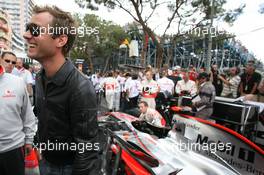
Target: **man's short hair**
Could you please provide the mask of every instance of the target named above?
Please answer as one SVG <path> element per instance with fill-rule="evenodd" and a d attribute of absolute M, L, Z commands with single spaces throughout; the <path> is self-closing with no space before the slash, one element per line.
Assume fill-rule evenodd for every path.
<path fill-rule="evenodd" d="M 145 101 L 140 101 L 139 104 L 144 104 L 144 106 L 148 107 L 148 103 Z"/>
<path fill-rule="evenodd" d="M 125 77 L 130 77 L 131 75 L 131 73 L 130 72 L 126 72 L 125 75 Z"/>
<path fill-rule="evenodd" d="M 46 6 L 42 7 L 38 6 L 35 6 L 33 10 L 33 13 L 36 14 L 47 12 L 53 16 L 51 27 L 53 27 L 56 29 L 52 37 L 57 37 L 64 34 L 65 35 L 67 35 L 68 39 L 67 43 L 62 47 L 62 52 L 64 56 L 66 56 L 72 47 L 76 37 L 76 32 L 75 32 L 71 32 L 72 28 L 73 29 L 76 31 L 76 26 L 77 28 L 75 21 L 72 17 L 70 13 L 62 10 L 55 6 Z M 67 29 L 66 31 L 65 33 L 65 29 Z"/>
<path fill-rule="evenodd" d="M 1 55 L 1 59 L 2 58 L 6 57 L 4 56 L 8 54 L 11 55 L 12 55 L 17 58 L 15 54 L 11 51 L 3 51 Z"/>
<path fill-rule="evenodd" d="M 186 69 L 182 69 L 184 70 L 180 71 L 184 74 L 188 74 L 190 72 Z"/>
<path fill-rule="evenodd" d="M 138 78 L 138 74 L 134 73 L 132 75 L 132 80 L 137 80 Z"/>
<path fill-rule="evenodd" d="M 148 69 L 148 67 L 145 71 L 145 75 L 147 72 L 150 72 L 152 75 L 153 73 L 152 69 Z"/>

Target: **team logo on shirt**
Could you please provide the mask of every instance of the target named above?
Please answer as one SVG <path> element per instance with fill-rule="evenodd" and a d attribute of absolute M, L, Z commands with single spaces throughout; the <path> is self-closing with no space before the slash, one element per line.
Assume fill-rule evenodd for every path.
<path fill-rule="evenodd" d="M 9 90 L 6 90 L 3 95 L 2 97 L 5 98 L 11 98 L 16 97 L 16 96 L 13 91 Z"/>

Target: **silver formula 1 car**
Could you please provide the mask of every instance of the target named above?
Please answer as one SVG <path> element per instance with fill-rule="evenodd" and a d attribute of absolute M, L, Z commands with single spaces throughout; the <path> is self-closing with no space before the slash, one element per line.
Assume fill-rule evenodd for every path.
<path fill-rule="evenodd" d="M 99 124 L 107 136 L 107 141 L 106 148 L 103 154 L 103 166 L 102 170 L 103 174 L 125 174 L 130 175 L 134 174 L 139 175 L 157 174 L 158 175 L 171 175 L 175 174 L 180 175 L 224 175 L 243 174 L 241 175 L 254 174 L 259 175 L 264 174 L 264 151 L 246 138 L 231 130 L 220 125 L 185 115 L 175 114 L 172 118 L 173 124 L 172 128 L 166 127 L 162 128 L 156 127 L 143 121 L 139 121 L 136 117 L 124 113 L 115 112 L 108 113 L 99 117 Z"/>

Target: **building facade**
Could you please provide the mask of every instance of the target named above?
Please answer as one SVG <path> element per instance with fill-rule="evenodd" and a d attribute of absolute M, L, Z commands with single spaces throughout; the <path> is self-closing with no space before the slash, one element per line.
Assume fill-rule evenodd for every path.
<path fill-rule="evenodd" d="M 1 9 L 10 15 L 10 20 L 12 29 L 17 35 L 21 37 L 23 35 L 25 28 L 25 24 L 28 23 L 32 14 L 33 8 L 35 4 L 33 0 L 0 0 L 0 9 Z"/>

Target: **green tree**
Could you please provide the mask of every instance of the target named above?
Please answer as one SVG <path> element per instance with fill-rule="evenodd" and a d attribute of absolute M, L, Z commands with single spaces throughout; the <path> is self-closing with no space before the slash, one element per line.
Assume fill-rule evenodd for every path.
<path fill-rule="evenodd" d="M 161 67 L 163 56 L 163 46 L 168 30 L 172 26 L 173 22 L 178 24 L 178 28 L 176 36 L 178 36 L 180 32 L 181 26 L 187 26 L 185 25 L 192 20 L 196 24 L 191 26 L 194 28 L 204 25 L 210 24 L 210 20 L 216 18 L 219 20 L 223 20 L 230 23 L 234 22 L 240 13 L 241 15 L 244 5 L 242 5 L 238 8 L 233 10 L 227 11 L 223 7 L 227 0 L 215 0 L 214 10 L 214 14 L 210 16 L 212 7 L 210 1 L 211 0 L 170 0 L 166 1 L 162 0 L 74 0 L 80 7 L 85 8 L 89 8 L 93 10 L 98 10 L 100 5 L 104 5 L 110 9 L 119 8 L 123 10 L 131 16 L 135 21 L 141 25 L 143 32 L 155 40 L 155 42 L 157 53 L 157 66 Z M 170 15 L 167 19 L 167 23 L 164 25 L 165 27 L 164 31 L 161 35 L 159 41 L 155 39 L 157 36 L 153 28 L 150 27 L 149 23 L 150 19 L 154 18 L 154 14 L 158 11 L 165 11 L 164 7 L 165 5 L 170 12 Z M 143 54 L 140 56 L 144 57 L 145 50 L 143 48 Z"/>
<path fill-rule="evenodd" d="M 97 16 L 92 14 L 88 14 L 81 18 L 77 15 L 74 16 L 79 23 L 79 28 L 83 29 L 78 35 L 75 42 L 73 50 L 71 53 L 71 56 L 73 59 L 82 58 L 89 61 L 90 68 L 93 72 L 93 58 L 99 58 L 106 59 L 102 61 L 107 63 L 111 57 L 113 52 L 118 49 L 120 44 L 123 39 L 127 38 L 127 34 L 125 32 L 122 27 L 113 23 L 110 21 L 106 21 L 101 19 Z"/>

